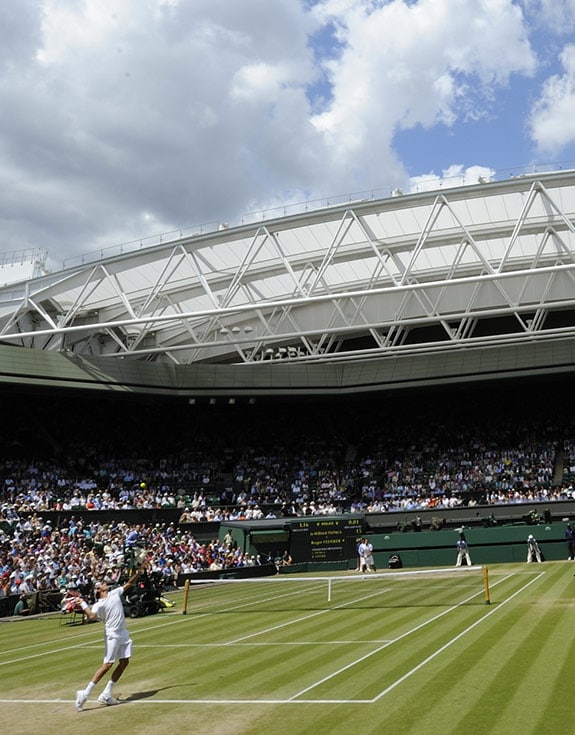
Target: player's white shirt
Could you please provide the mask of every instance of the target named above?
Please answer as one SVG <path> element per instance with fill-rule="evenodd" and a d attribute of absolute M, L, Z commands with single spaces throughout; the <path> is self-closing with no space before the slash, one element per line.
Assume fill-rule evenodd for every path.
<path fill-rule="evenodd" d="M 123 587 L 118 587 L 108 592 L 107 597 L 99 600 L 92 606 L 92 610 L 105 625 L 106 635 L 111 636 L 120 637 L 127 632 L 122 599 L 123 595 Z"/>
<path fill-rule="evenodd" d="M 373 549 L 373 545 L 369 542 L 365 542 L 359 545 L 358 551 L 359 555 L 365 559 L 367 559 L 372 555 Z"/>

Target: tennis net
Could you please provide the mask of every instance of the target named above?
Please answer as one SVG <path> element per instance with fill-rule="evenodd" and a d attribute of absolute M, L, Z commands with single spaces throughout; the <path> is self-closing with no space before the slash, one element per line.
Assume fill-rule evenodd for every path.
<path fill-rule="evenodd" d="M 310 576 L 304 574 L 244 579 L 226 579 L 202 581 L 192 579 L 186 584 L 183 613 L 220 613 L 259 610 L 318 610 L 334 608 L 385 608 L 427 606 L 478 605 L 489 603 L 489 586 L 486 567 L 475 566 L 458 569 L 408 570 L 377 573 Z"/>

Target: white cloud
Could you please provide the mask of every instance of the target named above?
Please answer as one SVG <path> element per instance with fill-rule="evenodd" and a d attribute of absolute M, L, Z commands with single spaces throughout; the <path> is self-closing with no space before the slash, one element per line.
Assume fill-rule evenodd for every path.
<path fill-rule="evenodd" d="M 560 151 L 567 145 L 575 140 L 575 45 L 567 45 L 559 56 L 564 74 L 551 76 L 545 83 L 540 97 L 534 106 L 530 122 L 531 134 L 540 152 L 554 154 Z"/>
<path fill-rule="evenodd" d="M 285 202 L 409 184 L 409 176 L 395 147 L 399 131 L 452 129 L 468 120 L 497 119 L 495 96 L 518 76 L 529 77 L 537 65 L 520 4 L 509 0 L 193 0 L 2 0 L 0 7 L 0 107 L 0 234 L 4 249 L 48 246 L 55 260 L 150 234 L 210 221 L 239 221 L 242 213 Z M 450 165 L 460 166 L 453 178 L 474 176 L 449 151 L 436 179 L 447 185 Z M 562 98 L 550 82 L 539 110 L 541 120 L 550 100 Z M 553 7 L 541 0 L 540 13 Z"/>
<path fill-rule="evenodd" d="M 318 13 L 333 20 L 345 45 L 340 57 L 326 64 L 333 86 L 333 98 L 329 108 L 314 118 L 314 124 L 325 133 L 347 171 L 352 167 L 352 160 L 361 155 L 366 159 L 362 174 L 372 183 L 380 173 L 382 164 L 396 170 L 400 167 L 393 154 L 393 137 L 400 128 L 427 127 L 440 123 L 450 126 L 458 119 L 478 116 L 489 100 L 495 86 L 507 85 L 512 74 L 533 74 L 536 60 L 529 43 L 520 8 L 507 0 L 424 0 L 409 4 L 400 0 L 384 3 L 347 0 L 328 0 L 318 7 Z"/>
<path fill-rule="evenodd" d="M 534 16 L 539 27 L 547 27 L 553 32 L 561 35 L 572 33 L 575 26 L 575 0 L 524 0 L 524 5 Z"/>
<path fill-rule="evenodd" d="M 261 199 L 280 185 L 293 188 L 305 178 L 305 147 L 317 148 L 304 87 L 316 74 L 306 39 L 311 20 L 300 5 L 289 0 L 276 0 L 272 11 L 268 0 L 245 0 L 240 8 L 224 0 L 199 0 L 193 3 L 131 0 L 90 0 L 64 3 L 54 0 L 43 0 L 41 13 L 31 14 L 36 26 L 25 53 L 16 64 L 6 64 L 0 77 L 0 106 L 12 113 L 0 119 L 0 184 L 19 193 L 19 207 L 7 209 L 0 200 L 0 230 L 12 248 L 36 245 L 41 238 L 50 247 L 66 252 L 141 234 L 142 212 L 152 213 L 155 221 L 177 226 L 220 218 L 222 210 L 241 211 L 248 197 Z M 17 28 L 26 24 L 20 0 L 9 0 L 13 25 Z"/>
<path fill-rule="evenodd" d="M 410 178 L 409 185 L 409 193 L 424 192 L 444 188 L 451 188 L 459 186 L 470 185 L 489 182 L 493 178 L 495 173 L 492 169 L 482 166 L 471 166 L 466 168 L 459 164 L 453 164 L 439 174 L 433 172 L 416 176 Z"/>

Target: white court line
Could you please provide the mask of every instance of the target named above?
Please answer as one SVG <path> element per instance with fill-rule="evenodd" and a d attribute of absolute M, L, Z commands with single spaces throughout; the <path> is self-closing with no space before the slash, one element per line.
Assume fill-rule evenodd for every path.
<path fill-rule="evenodd" d="M 277 646 L 292 647 L 334 645 L 340 645 L 381 644 L 389 639 L 376 639 L 372 640 L 366 639 L 351 639 L 349 640 L 302 641 L 272 642 L 264 642 L 260 643 L 249 641 L 251 642 L 227 643 L 223 644 L 219 642 L 213 643 L 152 644 L 138 644 L 138 650 L 148 648 L 152 649 L 189 648 L 218 648 L 231 646 L 246 647 L 272 647 Z"/>
<path fill-rule="evenodd" d="M 522 587 L 481 618 L 469 626 L 463 631 L 442 646 L 411 670 L 394 682 L 372 700 L 376 702 L 422 668 L 428 663 L 484 621 L 521 593 L 546 573 L 541 572 Z"/>
<path fill-rule="evenodd" d="M 79 637 L 90 638 L 90 642 L 74 644 L 73 646 L 53 648 L 49 650 L 0 662 L 0 667 L 23 661 L 52 655 L 56 652 L 81 648 L 92 648 L 99 644 L 103 635 L 102 628 L 98 628 L 99 632 L 89 631 Z M 372 573 L 364 576 L 354 575 L 349 575 L 333 578 L 337 581 L 344 580 L 354 580 L 383 579 L 390 577 L 435 573 L 444 573 L 446 569 L 437 569 L 433 570 L 421 570 L 397 572 L 388 572 L 384 574 Z M 179 617 L 160 623 L 155 622 L 145 627 L 136 628 L 135 635 L 144 632 L 183 623 L 186 618 Z M 271 595 L 267 597 L 245 603 L 235 609 L 256 606 L 263 603 L 299 594 L 295 591 Z M 322 589 L 328 579 L 327 577 L 316 577 L 294 578 L 290 577 L 289 582 L 295 581 L 302 582 L 319 582 L 323 584 L 311 585 L 311 591 L 318 591 Z M 21 654 L 25 649 L 37 649 L 48 645 L 53 646 L 54 641 L 50 640 L 40 643 L 32 644 L 3 651 L 4 655 L 15 653 Z M 280 577 L 275 578 L 258 578 L 249 581 L 256 581 L 280 584 L 286 580 Z M 213 615 L 213 609 L 205 612 L 193 613 L 188 619 L 198 620 L 199 618 Z M 472 567 L 462 567 L 458 570 L 463 574 L 467 571 L 481 569 L 480 565 Z M 228 583 L 237 583 L 245 580 L 219 580 L 217 584 Z M 339 605 L 319 612 L 326 612 L 331 609 L 340 609 L 346 605 Z M 346 604 L 353 604 L 362 599 L 368 599 L 371 595 Z M 372 593 L 376 595 L 388 590 L 384 589 Z M 175 616 L 176 612 L 167 614 Z M 261 631 L 258 635 L 268 631 Z M 208 584 L 204 581 L 200 584 Z M 235 643 L 231 640 L 230 645 Z M 301 618 L 294 622 L 299 622 Z"/>
<path fill-rule="evenodd" d="M 0 667 L 24 661 L 53 655 L 55 651 L 59 652 L 68 650 L 92 648 L 100 644 L 103 634 L 103 628 L 100 627 L 94 631 L 86 634 L 81 637 L 90 637 L 91 641 L 49 650 L 15 658 L 0 662 Z M 213 613 L 213 609 L 208 611 L 195 614 L 188 618 L 184 616 L 161 623 L 156 623 L 135 629 L 138 633 L 154 630 L 159 628 L 183 623 L 193 619 L 194 622 L 203 617 L 210 617 Z M 285 623 L 223 644 L 219 641 L 218 645 L 233 645 L 244 640 L 267 633 L 285 626 L 295 624 L 315 615 L 323 614 L 340 606 L 332 608 L 323 609 L 312 614 L 288 621 Z M 234 610 L 261 605 L 263 603 L 301 594 L 295 590 L 260 598 L 235 606 Z M 384 592 L 386 587 L 368 595 L 358 598 L 354 603 Z M 49 644 L 53 644 L 53 640 L 29 646 L 26 648 L 33 648 L 42 647 Z M 318 591 L 323 586 L 317 585 L 310 585 L 312 591 Z M 22 652 L 21 647 L 3 653 Z M 316 581 L 318 578 L 308 579 L 304 581 Z"/>
<path fill-rule="evenodd" d="M 49 650 L 15 658 L 4 661 L 0 661 L 0 667 L 28 660 L 54 655 L 55 652 L 60 652 L 68 650 L 92 648 L 101 644 L 103 633 L 103 627 L 100 626 L 91 632 L 87 632 L 80 637 L 84 638 L 89 637 L 90 641 L 62 647 L 52 648 Z M 194 622 L 203 617 L 208 617 L 213 614 L 213 610 L 201 612 L 187 618 L 183 616 L 167 621 L 160 623 L 156 623 L 142 627 L 136 629 L 138 634 L 144 632 L 178 624 L 182 624 L 193 619 Z M 251 601 L 238 606 L 234 609 L 239 609 L 243 607 L 251 607 L 255 605 L 298 594 L 293 592 L 270 596 L 256 601 Z M 36 644 L 32 644 L 23 648 L 21 647 L 2 652 L 5 654 L 16 652 L 20 653 L 27 648 L 34 648 L 43 647 L 47 645 L 53 645 L 54 641 L 51 640 Z M 318 589 L 314 585 L 311 590 Z M 136 634 L 131 632 L 132 636 Z M 168 613 L 172 615 L 175 613 Z"/>
<path fill-rule="evenodd" d="M 144 704 L 149 705 L 165 704 L 174 705 L 178 704 L 239 706 L 244 705 L 276 705 L 293 704 L 297 705 L 324 704 L 371 704 L 373 700 L 365 699 L 309 700 L 302 700 L 292 701 L 284 699 L 162 699 L 149 700 L 145 698 L 120 700 L 120 704 L 140 705 Z M 51 704 L 74 704 L 76 700 L 64 699 L 0 699 L 0 704 Z M 96 700 L 92 700 L 95 706 L 86 710 L 95 709 L 104 709 L 102 705 L 96 704 Z"/>
<path fill-rule="evenodd" d="M 546 572 L 541 572 L 502 602 L 434 652 L 418 665 L 398 679 L 373 698 L 369 699 L 295 699 L 324 682 L 334 677 L 382 650 L 392 643 L 397 642 L 464 604 L 478 595 L 477 593 L 465 599 L 454 606 L 387 643 L 379 647 L 369 654 L 360 657 L 355 661 L 341 668 L 337 671 L 287 699 L 181 699 L 177 700 L 159 699 L 150 700 L 144 699 L 125 700 L 125 704 L 176 704 L 235 705 L 306 704 L 370 704 L 378 701 L 387 694 L 468 633 L 543 576 Z M 0 699 L 0 704 L 42 704 L 73 703 L 75 700 L 55 699 Z M 493 587 L 515 576 L 512 572 L 491 585 Z"/>
<path fill-rule="evenodd" d="M 391 645 L 420 630 L 431 623 L 436 621 L 478 596 L 479 592 L 475 592 L 474 594 L 464 599 L 460 602 L 423 622 L 394 639 L 383 644 L 367 654 L 360 657 L 297 693 L 288 699 L 293 700 L 303 695 L 320 685 L 339 675 L 349 669 L 375 655 Z"/>
<path fill-rule="evenodd" d="M 69 646 L 59 647 L 50 651 L 40 652 L 38 653 L 11 659 L 6 661 L 0 662 L 0 666 L 6 666 L 11 664 L 48 656 L 53 656 L 55 651 L 59 653 L 67 650 L 82 649 L 89 647 L 95 646 L 95 643 L 91 644 L 83 643 Z M 100 637 L 100 645 L 101 643 L 101 635 Z"/>
<path fill-rule="evenodd" d="M 291 625 L 299 623 L 304 620 L 329 613 L 335 610 L 343 608 L 351 604 L 355 604 L 388 591 L 388 588 L 384 588 L 360 597 L 348 602 L 312 613 L 263 630 L 229 641 L 223 645 L 227 646 L 234 645 L 243 641 L 269 633 Z"/>

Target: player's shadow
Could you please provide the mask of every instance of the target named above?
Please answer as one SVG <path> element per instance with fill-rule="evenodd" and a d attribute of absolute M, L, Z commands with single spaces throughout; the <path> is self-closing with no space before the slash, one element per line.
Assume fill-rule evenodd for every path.
<path fill-rule="evenodd" d="M 177 688 L 177 685 L 168 686 L 156 689 L 143 691 L 134 693 L 127 697 L 121 701 L 127 702 L 140 700 L 153 697 L 160 692 L 168 690 L 173 688 Z"/>

